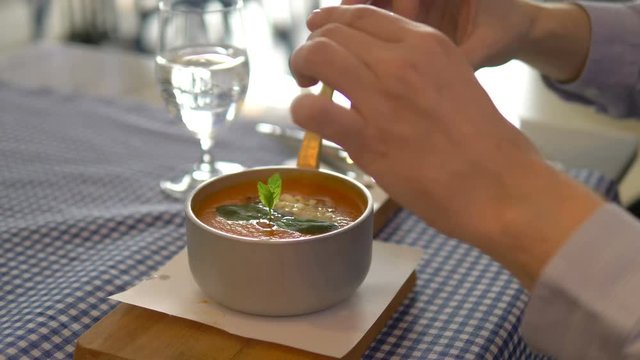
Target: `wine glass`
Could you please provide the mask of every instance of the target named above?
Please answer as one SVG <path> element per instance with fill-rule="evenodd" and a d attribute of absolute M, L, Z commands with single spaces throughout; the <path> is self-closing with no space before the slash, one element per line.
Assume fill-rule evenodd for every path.
<path fill-rule="evenodd" d="M 177 198 L 184 198 L 202 182 L 223 174 L 238 172 L 244 168 L 240 164 L 214 160 L 213 149 L 217 132 L 237 117 L 246 93 L 249 81 L 249 68 L 247 52 L 244 46 L 244 39 L 242 17 L 243 0 L 162 0 L 159 4 L 159 45 L 156 60 L 156 77 L 160 85 L 162 97 L 170 114 L 180 119 L 191 133 L 199 140 L 201 151 L 200 159 L 189 172 L 177 179 L 161 181 L 160 186 L 165 193 Z"/>

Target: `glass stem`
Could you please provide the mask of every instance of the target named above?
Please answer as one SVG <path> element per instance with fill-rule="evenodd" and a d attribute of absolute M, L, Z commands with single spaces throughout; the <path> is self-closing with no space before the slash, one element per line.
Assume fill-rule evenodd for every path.
<path fill-rule="evenodd" d="M 205 172 L 212 173 L 214 168 L 214 161 L 213 150 L 214 140 L 210 138 L 204 137 L 205 138 L 200 138 L 201 156 L 199 163 L 196 166 L 196 170 Z"/>

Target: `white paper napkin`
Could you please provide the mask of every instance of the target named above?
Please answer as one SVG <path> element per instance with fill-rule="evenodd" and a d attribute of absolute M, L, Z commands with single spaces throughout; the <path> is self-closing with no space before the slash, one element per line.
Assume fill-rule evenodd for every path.
<path fill-rule="evenodd" d="M 374 240 L 372 263 L 368 276 L 353 296 L 344 302 L 323 311 L 307 315 L 288 317 L 274 317 L 254 316 L 230 310 L 208 299 L 200 290 L 194 281 L 189 270 L 186 250 L 182 251 L 153 276 L 125 292 L 111 296 L 112 299 L 207 324 L 240 336 L 284 345 L 324 355 L 340 358 L 350 351 L 359 341 L 380 315 L 416 267 L 422 255 L 422 250 Z"/>

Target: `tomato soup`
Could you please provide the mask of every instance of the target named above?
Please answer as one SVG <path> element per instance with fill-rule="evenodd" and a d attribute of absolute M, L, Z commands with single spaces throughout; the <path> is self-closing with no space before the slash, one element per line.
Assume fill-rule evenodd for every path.
<path fill-rule="evenodd" d="M 259 239 L 287 239 L 302 238 L 336 230 L 345 227 L 360 217 L 366 208 L 366 200 L 357 194 L 354 189 L 337 179 L 305 173 L 288 175 L 283 176 L 280 199 L 273 208 L 273 217 L 257 219 L 230 220 L 224 217 L 222 210 L 231 206 L 249 206 L 253 208 L 261 206 L 256 181 L 247 181 L 238 183 L 211 194 L 201 202 L 199 206 L 193 209 L 195 216 L 206 225 L 220 231 L 237 236 Z M 265 207 L 260 211 L 267 211 Z"/>

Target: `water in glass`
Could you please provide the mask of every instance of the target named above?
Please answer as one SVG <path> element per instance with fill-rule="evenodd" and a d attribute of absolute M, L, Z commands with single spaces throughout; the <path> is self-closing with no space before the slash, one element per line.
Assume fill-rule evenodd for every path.
<path fill-rule="evenodd" d="M 249 67 L 245 50 L 228 46 L 204 46 L 200 47 L 188 47 L 171 51 L 156 57 L 157 69 L 157 75 L 163 98 L 167 107 L 172 114 L 182 119 L 187 128 L 202 141 L 211 141 L 217 129 L 234 119 L 247 90 L 249 79 Z"/>

